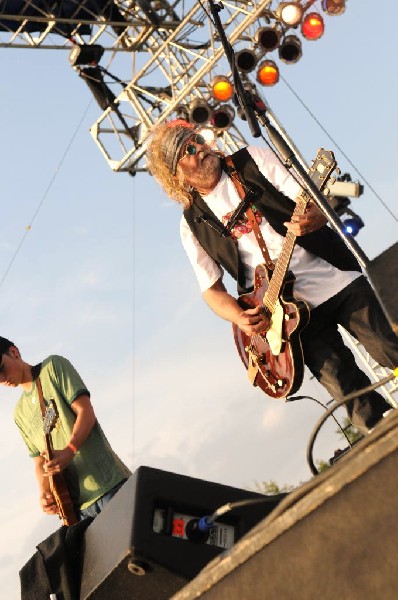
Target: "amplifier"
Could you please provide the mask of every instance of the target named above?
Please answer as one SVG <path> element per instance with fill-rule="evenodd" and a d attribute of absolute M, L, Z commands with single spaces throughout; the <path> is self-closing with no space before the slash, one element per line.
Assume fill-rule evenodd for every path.
<path fill-rule="evenodd" d="M 143 466 L 133 474 L 116 495 L 87 529 L 84 542 L 84 561 L 82 574 L 80 599 L 124 600 L 127 596 L 135 600 L 153 599 L 160 600 L 169 598 L 200 572 L 207 563 L 230 548 L 246 533 L 273 510 L 286 495 L 266 496 L 256 493 Z M 246 506 L 240 506 L 216 519 L 214 525 L 207 534 L 200 534 L 194 526 L 201 517 L 209 516 L 225 504 L 254 499 L 265 500 Z"/>

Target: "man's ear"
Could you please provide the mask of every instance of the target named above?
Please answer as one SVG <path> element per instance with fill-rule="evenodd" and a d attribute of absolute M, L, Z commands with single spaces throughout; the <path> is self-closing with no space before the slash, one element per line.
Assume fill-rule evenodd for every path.
<path fill-rule="evenodd" d="M 8 349 L 8 354 L 14 358 L 20 358 L 21 356 L 19 351 L 17 347 L 15 346 L 10 346 L 9 351 Z"/>

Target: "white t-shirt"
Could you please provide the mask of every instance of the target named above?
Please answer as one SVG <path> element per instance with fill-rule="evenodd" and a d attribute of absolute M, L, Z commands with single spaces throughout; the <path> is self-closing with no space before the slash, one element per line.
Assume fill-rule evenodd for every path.
<path fill-rule="evenodd" d="M 294 294 L 297 299 L 305 300 L 311 308 L 318 306 L 337 293 L 361 274 L 356 271 L 341 271 L 319 257 L 296 245 L 293 252 L 289 268 L 295 274 Z M 179 226 L 183 245 L 197 277 L 202 292 L 211 287 L 223 274 L 223 270 L 208 254 L 194 236 L 184 216 Z M 301 190 L 300 186 L 269 148 L 247 147 L 247 149 L 262 173 L 277 189 L 294 200 Z M 207 195 L 203 196 L 203 199 L 219 220 L 225 224 L 240 202 L 240 198 L 231 179 L 223 172 L 216 187 Z M 264 261 L 260 248 L 249 223 L 238 223 L 231 234 L 237 239 L 239 255 L 245 266 L 246 286 L 252 287 L 255 267 Z M 263 216 L 257 213 L 260 229 L 266 243 L 270 257 L 274 261 L 278 258 L 284 239 L 270 225 Z"/>

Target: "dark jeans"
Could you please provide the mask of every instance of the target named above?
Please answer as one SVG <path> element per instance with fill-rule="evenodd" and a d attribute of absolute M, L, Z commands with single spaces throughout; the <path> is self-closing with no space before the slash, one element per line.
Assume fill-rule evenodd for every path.
<path fill-rule="evenodd" d="M 310 321 L 301 336 L 305 362 L 312 373 L 337 402 L 346 395 L 371 384 L 370 380 L 358 366 L 353 354 L 345 344 L 337 328 L 339 324 L 360 342 L 373 359 L 382 366 L 392 369 L 398 366 L 398 338 L 393 332 L 366 277 L 361 276 L 340 292 L 312 311 Z M 372 391 L 348 403 L 347 410 L 352 424 L 364 433 L 375 425 L 382 417 L 384 412 L 391 407 L 378 392 Z"/>

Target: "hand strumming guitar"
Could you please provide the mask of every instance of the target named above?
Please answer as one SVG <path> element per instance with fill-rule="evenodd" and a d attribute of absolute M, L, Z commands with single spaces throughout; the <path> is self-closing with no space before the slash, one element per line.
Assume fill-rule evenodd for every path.
<path fill-rule="evenodd" d="M 255 307 L 247 309 L 242 311 L 239 316 L 235 323 L 246 335 L 250 336 L 255 334 L 264 333 L 269 329 L 270 323 L 269 319 L 265 315 L 260 306 Z"/>

